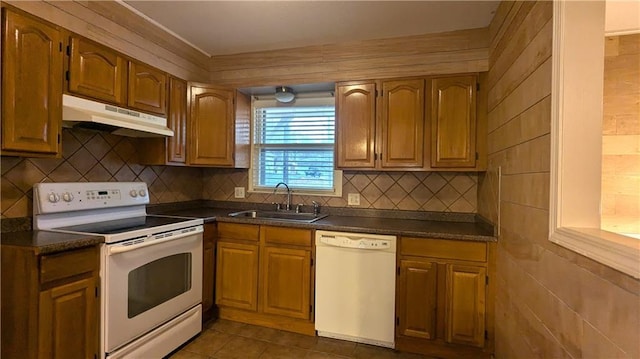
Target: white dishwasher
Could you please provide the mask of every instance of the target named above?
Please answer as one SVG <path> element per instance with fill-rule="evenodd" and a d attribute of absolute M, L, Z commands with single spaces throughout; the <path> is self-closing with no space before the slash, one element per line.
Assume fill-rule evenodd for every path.
<path fill-rule="evenodd" d="M 328 337 L 393 348 L 394 346 L 395 312 L 396 236 L 324 231 L 316 231 L 315 328 L 319 336 Z"/>

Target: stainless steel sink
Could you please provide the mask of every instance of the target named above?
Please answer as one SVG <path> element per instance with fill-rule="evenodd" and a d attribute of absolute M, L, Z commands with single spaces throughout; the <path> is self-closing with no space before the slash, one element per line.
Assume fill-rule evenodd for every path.
<path fill-rule="evenodd" d="M 296 222 L 311 223 L 328 216 L 327 214 L 300 213 L 288 211 L 273 211 L 251 210 L 246 210 L 244 211 L 236 212 L 228 214 L 230 217 L 251 218 L 279 221 L 287 221 Z"/>

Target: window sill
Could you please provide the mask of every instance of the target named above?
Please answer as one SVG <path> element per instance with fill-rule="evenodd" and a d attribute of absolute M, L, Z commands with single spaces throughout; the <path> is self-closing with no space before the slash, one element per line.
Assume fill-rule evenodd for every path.
<path fill-rule="evenodd" d="M 636 278 L 640 278 L 640 240 L 623 235 L 594 228 L 586 228 L 560 227 L 551 233 L 549 240 L 553 242 L 590 258 L 603 264 Z"/>

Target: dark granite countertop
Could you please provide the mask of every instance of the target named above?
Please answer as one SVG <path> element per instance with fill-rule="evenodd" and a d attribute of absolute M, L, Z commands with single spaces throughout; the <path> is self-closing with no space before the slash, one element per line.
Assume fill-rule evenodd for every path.
<path fill-rule="evenodd" d="M 150 213 L 189 217 L 202 218 L 205 223 L 212 222 L 245 223 L 325 230 L 383 234 L 388 234 L 404 236 L 491 242 L 496 241 L 492 226 L 481 221 L 475 220 L 473 215 L 448 214 L 437 214 L 419 219 L 420 214 L 413 213 L 397 213 L 405 211 L 395 211 L 395 218 L 384 217 L 385 212 L 372 210 L 343 212 L 329 210 L 329 216 L 311 223 L 287 222 L 268 219 L 229 217 L 227 214 L 245 209 L 253 208 L 256 206 L 230 206 L 227 201 L 226 207 L 212 207 L 205 203 L 185 208 L 178 206 L 167 206 L 148 209 Z M 360 213 L 364 215 L 353 215 Z"/>
<path fill-rule="evenodd" d="M 13 246 L 31 248 L 37 254 L 47 254 L 59 252 L 86 247 L 96 245 L 104 242 L 104 238 L 100 236 L 83 235 L 42 231 L 19 231 L 17 232 L 8 232 L 2 233 L 0 241 L 2 246 Z"/>

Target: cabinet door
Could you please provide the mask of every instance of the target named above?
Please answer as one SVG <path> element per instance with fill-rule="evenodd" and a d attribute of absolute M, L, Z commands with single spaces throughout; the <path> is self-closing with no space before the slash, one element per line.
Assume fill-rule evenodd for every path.
<path fill-rule="evenodd" d="M 137 138 L 138 158 L 139 163 L 149 165 L 175 165 L 182 166 L 186 164 L 187 138 L 187 83 L 177 78 L 169 77 L 169 84 L 167 126 L 174 131 L 174 136 L 165 138 Z"/>
<path fill-rule="evenodd" d="M 308 320 L 310 316 L 311 268 L 311 254 L 310 250 L 284 248 L 266 246 L 264 250 L 262 261 L 261 305 L 264 313 L 273 314 Z"/>
<path fill-rule="evenodd" d="M 484 346 L 485 316 L 485 299 L 486 269 L 482 267 L 470 266 L 454 264 L 447 264 L 446 271 L 446 320 L 445 331 L 446 341 L 450 343 L 465 344 L 480 347 Z"/>
<path fill-rule="evenodd" d="M 186 164 L 187 110 L 187 86 L 186 82 L 176 78 L 171 77 L 169 83 L 169 104 L 168 125 L 174 132 L 174 136 L 167 139 L 167 162 Z"/>
<path fill-rule="evenodd" d="M 420 168 L 424 166 L 424 149 L 425 131 L 424 108 L 424 80 L 419 78 L 414 80 L 388 81 L 383 82 L 382 87 L 381 143 L 377 151 L 381 159 L 381 168 Z"/>
<path fill-rule="evenodd" d="M 69 68 L 69 90 L 70 92 L 121 105 L 125 104 L 126 84 L 126 61 L 117 54 L 109 49 L 82 38 L 73 37 L 71 40 L 70 63 Z"/>
<path fill-rule="evenodd" d="M 400 272 L 398 284 L 398 301 L 397 305 L 398 325 L 396 334 L 404 336 L 425 339 L 436 339 L 436 332 L 437 276 L 437 264 L 434 262 L 414 260 L 400 260 L 400 261 Z"/>
<path fill-rule="evenodd" d="M 204 318 L 205 315 L 210 316 L 210 310 L 213 308 L 215 299 L 214 295 L 215 281 L 215 235 L 216 229 L 214 224 L 209 223 L 204 225 L 203 244 L 203 272 L 202 301 L 203 319 L 207 320 L 212 318 Z"/>
<path fill-rule="evenodd" d="M 476 158 L 476 76 L 460 76 L 456 77 L 433 79 L 431 87 L 431 168 L 470 168 L 475 167 Z"/>
<path fill-rule="evenodd" d="M 166 115 L 167 75 L 163 72 L 141 63 L 130 61 L 129 64 L 128 87 L 128 106 L 144 111 L 152 112 L 161 115 Z"/>
<path fill-rule="evenodd" d="M 62 78 L 62 50 L 61 35 L 57 29 L 26 16 L 19 15 L 3 8 L 2 44 L 2 151 L 14 151 L 55 155 L 60 151 L 59 138 L 61 126 Z"/>
<path fill-rule="evenodd" d="M 336 159 L 338 168 L 375 168 L 375 147 L 376 89 L 375 83 L 371 83 L 338 85 L 336 93 Z"/>
<path fill-rule="evenodd" d="M 202 165 L 221 166 L 230 167 L 234 165 L 233 153 L 234 145 L 233 91 L 223 90 L 191 85 L 190 90 L 190 114 L 189 125 L 190 129 L 189 156 L 189 164 Z"/>
<path fill-rule="evenodd" d="M 218 242 L 217 248 L 216 281 L 216 305 L 231 307 L 255 311 L 257 310 L 258 282 L 258 245 L 223 242 Z"/>
<path fill-rule="evenodd" d="M 39 358 L 81 359 L 92 358 L 97 354 L 98 340 L 96 282 L 96 278 L 88 278 L 55 287 L 40 293 L 39 332 Z"/>

